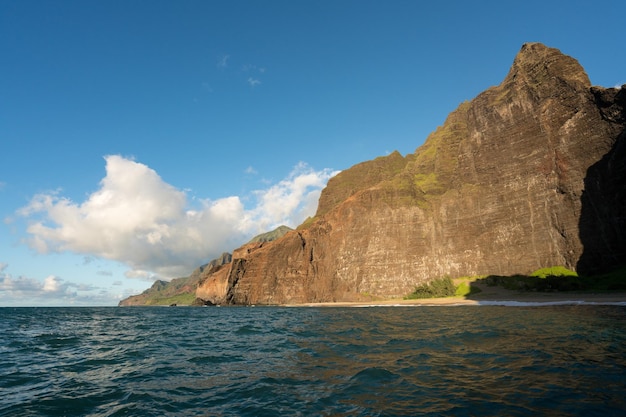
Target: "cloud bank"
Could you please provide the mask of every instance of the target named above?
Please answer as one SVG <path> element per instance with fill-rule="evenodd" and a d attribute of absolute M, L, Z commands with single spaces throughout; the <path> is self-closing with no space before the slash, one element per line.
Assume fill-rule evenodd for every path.
<path fill-rule="evenodd" d="M 0 262 L 0 297 L 11 305 L 31 305 L 35 304 L 48 305 L 108 305 L 118 302 L 125 294 L 113 294 L 102 288 L 90 285 L 78 284 L 66 281 L 54 275 L 47 276 L 43 281 L 23 276 L 15 277 L 5 272 L 8 265 Z"/>
<path fill-rule="evenodd" d="M 239 196 L 233 196 L 216 200 L 196 200 L 192 206 L 185 192 L 163 181 L 155 171 L 145 165 L 117 155 L 106 156 L 106 176 L 100 181 L 100 188 L 81 202 L 75 202 L 60 195 L 58 191 L 39 194 L 33 197 L 29 204 L 19 210 L 17 214 L 29 220 L 27 244 L 41 253 L 58 252 L 70 252 L 122 262 L 130 268 L 126 277 L 149 279 L 168 279 L 189 274 L 192 269 L 224 252 L 234 249 L 256 234 L 263 233 L 283 224 L 294 227 L 315 212 L 321 190 L 335 173 L 330 170 L 315 171 L 302 162 L 285 179 L 267 189 L 252 193 L 253 208 L 246 208 Z"/>

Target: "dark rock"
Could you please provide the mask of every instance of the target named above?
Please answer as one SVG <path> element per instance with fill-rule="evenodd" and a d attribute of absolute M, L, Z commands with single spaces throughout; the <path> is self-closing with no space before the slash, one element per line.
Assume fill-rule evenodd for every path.
<path fill-rule="evenodd" d="M 213 306 L 216 305 L 211 302 L 211 301 L 200 299 L 202 298 L 197 298 L 192 302 L 191 306 Z"/>

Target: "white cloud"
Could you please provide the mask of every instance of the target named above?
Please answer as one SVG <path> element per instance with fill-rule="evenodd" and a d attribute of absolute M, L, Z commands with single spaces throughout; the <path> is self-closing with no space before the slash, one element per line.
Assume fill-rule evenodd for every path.
<path fill-rule="evenodd" d="M 269 230 L 272 225 L 286 224 L 291 225 L 298 225 L 308 217 L 314 215 L 321 191 L 330 177 L 337 173 L 329 170 L 318 172 L 313 170 L 306 164 L 301 162 L 294 169 L 287 178 L 265 190 L 255 191 L 258 203 L 256 208 L 248 212 L 246 220 L 253 224 L 260 225 L 262 229 Z"/>
<path fill-rule="evenodd" d="M 106 156 L 106 175 L 100 183 L 100 188 L 79 204 L 63 197 L 56 191 L 35 195 L 27 206 L 19 210 L 18 214 L 28 219 L 29 246 L 42 253 L 65 251 L 122 262 L 130 268 L 125 276 L 149 280 L 185 276 L 202 263 L 214 258 L 226 250 L 232 250 L 253 236 L 283 224 L 294 227 L 314 213 L 321 190 L 334 172 L 328 170 L 316 171 L 302 163 L 298 164 L 286 179 L 267 189 L 255 191 L 256 206 L 247 210 L 239 197 L 234 196 L 216 200 L 199 200 L 195 207 L 190 207 L 186 193 L 164 182 L 156 172 L 145 165 L 119 156 Z M 50 281 L 47 288 L 52 288 L 56 281 Z"/>
<path fill-rule="evenodd" d="M 250 166 L 248 166 L 245 170 L 244 172 L 247 174 L 253 175 L 257 175 L 258 173 L 254 167 Z"/>
<path fill-rule="evenodd" d="M 44 292 L 53 293 L 58 293 L 61 288 L 61 284 L 57 277 L 51 275 L 47 277 L 44 279 L 43 290 Z"/>
<path fill-rule="evenodd" d="M 223 56 L 219 58 L 217 63 L 217 67 L 221 68 L 225 68 L 228 67 L 228 62 L 230 58 L 230 55 L 223 55 Z"/>
<path fill-rule="evenodd" d="M 52 275 L 48 276 L 43 281 L 27 277 L 20 276 L 16 278 L 4 272 L 8 264 L 0 264 L 0 298 L 4 305 L 26 306 L 39 305 L 115 305 L 121 299 L 121 295 L 111 293 L 99 287 L 88 285 L 71 283 Z"/>
<path fill-rule="evenodd" d="M 5 293 L 12 295 L 16 293 L 28 293 L 43 292 L 43 285 L 39 281 L 27 278 L 21 277 L 15 279 L 9 274 L 2 273 L 0 276 L 0 294 Z"/>
<path fill-rule="evenodd" d="M 256 65 L 250 64 L 246 64 L 241 67 L 241 71 L 244 72 L 255 72 L 264 73 L 266 72 L 266 68 L 264 67 L 260 67 Z"/>
<path fill-rule="evenodd" d="M 62 283 L 62 280 L 52 275 L 45 278 L 43 282 L 38 280 L 21 276 L 17 278 L 13 278 L 10 274 L 4 273 L 4 267 L 0 274 L 0 294 L 6 293 L 10 296 L 15 296 L 26 295 L 32 297 L 48 295 L 53 293 L 58 295 L 67 291 L 70 285 Z"/>
<path fill-rule="evenodd" d="M 261 84 L 261 81 L 257 79 L 255 79 L 251 77 L 250 76 L 247 80 L 248 84 L 253 87 L 257 86 L 257 85 Z"/>

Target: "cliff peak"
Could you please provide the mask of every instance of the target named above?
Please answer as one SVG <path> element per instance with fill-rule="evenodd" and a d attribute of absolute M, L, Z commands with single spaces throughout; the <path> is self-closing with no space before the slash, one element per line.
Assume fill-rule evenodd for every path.
<path fill-rule="evenodd" d="M 544 89 L 556 83 L 566 83 L 578 88 L 589 88 L 591 85 L 589 78 L 584 69 L 576 59 L 564 54 L 559 49 L 548 47 L 541 43 L 536 42 L 534 43 L 525 43 L 517 54 L 514 60 L 511 68 L 502 85 L 508 85 L 512 83 L 524 83 L 532 87 L 540 87 Z"/>

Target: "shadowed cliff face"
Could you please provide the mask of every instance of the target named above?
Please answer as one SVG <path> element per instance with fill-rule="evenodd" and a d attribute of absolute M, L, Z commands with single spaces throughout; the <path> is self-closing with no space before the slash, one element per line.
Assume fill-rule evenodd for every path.
<path fill-rule="evenodd" d="M 624 104 L 617 92 L 592 86 L 578 61 L 542 44 L 525 44 L 516 57 L 509 73 L 501 84 L 460 105 L 414 154 L 403 157 L 397 153 L 358 165 L 335 176 L 322 193 L 316 218 L 271 244 L 246 246 L 237 251 L 227 271 L 205 282 L 211 301 L 246 304 L 366 300 L 372 297 L 403 297 L 421 283 L 446 275 L 453 276 L 528 273 L 541 267 L 562 265 L 573 269 L 581 265 L 590 271 L 600 263 L 613 265 L 624 256 L 624 180 Z M 608 250 L 612 256 L 598 260 L 596 254 Z M 614 220 L 616 207 L 621 207 L 622 220 Z"/>
<path fill-rule="evenodd" d="M 582 204 L 579 229 L 583 252 L 577 263 L 577 270 L 584 274 L 596 274 L 608 272 L 617 265 L 625 265 L 626 259 L 626 130 L 621 135 L 607 154 L 600 160 L 589 168 L 585 180 L 585 185 L 581 200 Z M 626 120 L 626 85 L 619 89 L 593 89 L 604 118 L 611 122 L 624 124 Z"/>

